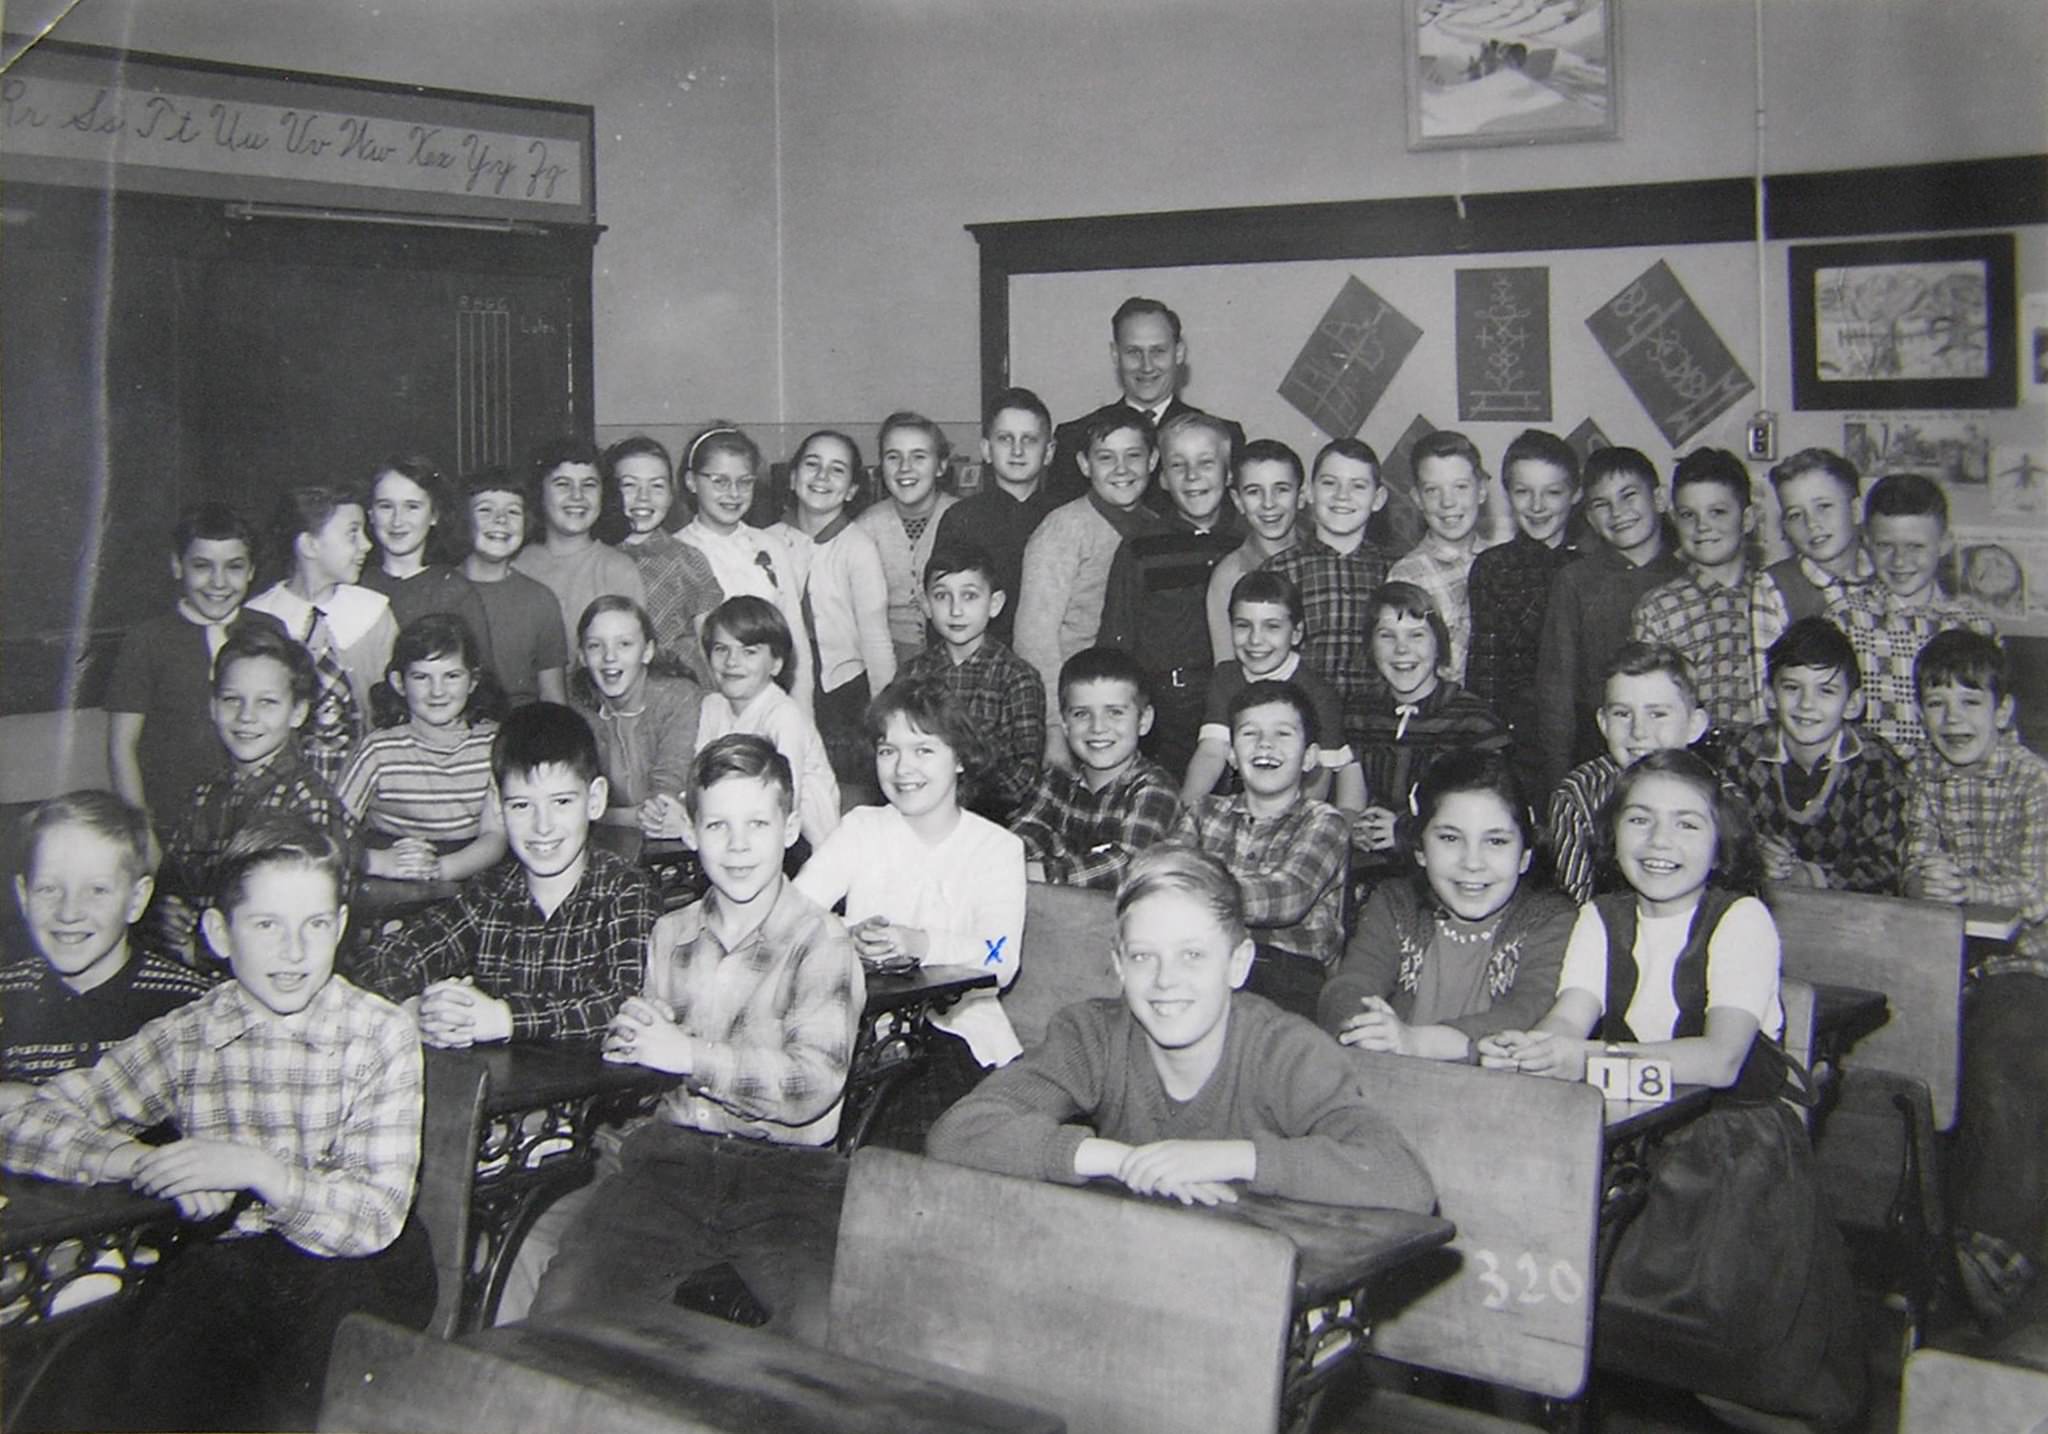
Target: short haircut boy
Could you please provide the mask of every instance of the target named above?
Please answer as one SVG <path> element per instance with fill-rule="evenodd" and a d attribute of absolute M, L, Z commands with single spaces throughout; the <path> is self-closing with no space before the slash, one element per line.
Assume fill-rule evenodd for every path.
<path fill-rule="evenodd" d="M 1598 448 L 1584 461 L 1582 474 L 1583 486 L 1589 491 L 1597 484 L 1617 479 L 1624 479 L 1640 483 L 1654 493 L 1659 485 L 1654 463 L 1638 449 L 1624 446 Z"/>
<path fill-rule="evenodd" d="M 1209 434 L 1221 444 L 1228 464 L 1235 444 L 1235 435 L 1230 423 L 1202 410 L 1187 407 L 1167 417 L 1156 429 L 1156 446 L 1163 451 L 1172 437 L 1191 430 Z"/>
<path fill-rule="evenodd" d="M 43 801 L 22 818 L 17 846 L 24 869 L 33 868 L 39 843 L 50 830 L 67 825 L 81 826 L 122 849 L 130 875 L 138 877 L 148 874 L 149 825 L 143 813 L 111 792 L 95 789 L 80 789 Z"/>
<path fill-rule="evenodd" d="M 927 590 L 941 578 L 959 573 L 973 573 L 982 577 L 996 593 L 1004 591 L 1000 575 L 988 550 L 979 544 L 962 541 L 948 541 L 935 546 L 922 574 L 922 584 Z"/>
<path fill-rule="evenodd" d="M 1948 504 L 1942 488 L 1932 479 L 1922 474 L 1907 472 L 1887 475 L 1878 479 L 1865 498 L 1864 513 L 1866 522 L 1873 518 L 1927 516 L 1936 518 L 1942 531 L 1946 531 L 1948 524 Z"/>
<path fill-rule="evenodd" d="M 1063 709 L 1075 687 L 1093 682 L 1123 682 L 1132 686 L 1135 702 L 1141 707 L 1150 706 L 1151 696 L 1145 672 L 1133 656 L 1119 648 L 1096 646 L 1079 651 L 1063 663 L 1059 675 L 1059 695 Z"/>
<path fill-rule="evenodd" d="M 1296 625 L 1305 625 L 1304 607 L 1299 589 L 1285 576 L 1271 569 L 1256 569 L 1242 576 L 1233 587 L 1229 596 L 1229 610 L 1233 615 L 1240 604 L 1269 604 L 1283 607 Z"/>
<path fill-rule="evenodd" d="M 1692 707 L 1700 706 L 1697 682 L 1690 662 L 1680 650 L 1663 643 L 1631 641 L 1622 646 L 1609 661 L 1604 682 L 1620 676 L 1637 677 L 1658 674 L 1668 677 Z"/>
<path fill-rule="evenodd" d="M 501 725 L 492 745 L 491 760 L 493 779 L 501 788 L 509 775 L 528 776 L 548 766 L 563 766 L 586 784 L 598 778 L 602 770 L 595 738 L 586 719 L 569 706 L 537 701 L 514 710 Z"/>
<path fill-rule="evenodd" d="M 239 510 L 224 502 L 209 500 L 188 507 L 181 511 L 172 532 L 172 552 L 181 558 L 199 541 L 242 542 L 253 558 L 257 549 L 257 534 Z"/>
<path fill-rule="evenodd" d="M 1469 463 L 1475 475 L 1483 479 L 1486 472 L 1480 451 L 1470 438 L 1463 433 L 1452 430 L 1435 430 L 1417 440 L 1410 453 L 1410 471 L 1418 470 L 1423 462 L 1434 459 L 1459 458 Z"/>
<path fill-rule="evenodd" d="M 1295 712 L 1307 741 L 1312 745 L 1320 740 L 1317 715 L 1307 694 L 1294 682 L 1283 680 L 1261 680 L 1248 683 L 1231 697 L 1227 710 L 1231 726 L 1247 711 L 1257 707 L 1275 704 L 1288 706 Z"/>
<path fill-rule="evenodd" d="M 946 696 L 942 713 L 931 696 L 917 695 L 920 710 L 902 709 L 915 727 L 942 736 L 960 755 L 964 768 L 961 802 L 998 825 L 1005 825 L 1032 795 L 1046 753 L 1046 688 L 1038 671 L 1008 647 L 995 632 L 992 615 L 972 655 L 958 662 L 948 641 L 929 644 L 901 667 L 897 681 L 874 699 L 864 723 L 869 739 L 878 742 L 894 709 L 889 703 L 913 701 L 912 695 L 895 690 L 906 685 L 941 690 Z M 979 575 L 994 595 L 1003 593 L 991 556 L 978 543 L 942 541 L 925 568 L 926 591 L 946 577 L 964 573 Z M 950 722 L 962 729 L 956 733 L 943 732 L 929 723 Z"/>
<path fill-rule="evenodd" d="M 1261 463 L 1277 463 L 1289 468 L 1298 487 L 1306 484 L 1306 475 L 1299 454 L 1286 443 L 1270 438 L 1251 439 L 1233 452 L 1231 463 L 1233 487 L 1240 481 L 1247 466 Z"/>
<path fill-rule="evenodd" d="M 1317 452 L 1308 472 L 1311 478 L 1322 468 L 1327 460 L 1333 457 L 1341 457 L 1369 466 L 1377 482 L 1381 480 L 1382 464 L 1380 457 L 1370 443 L 1355 437 L 1340 437 L 1326 442 Z"/>
<path fill-rule="evenodd" d="M 1835 451 L 1819 447 L 1809 447 L 1793 453 L 1769 470 L 1768 477 L 1774 489 L 1782 489 L 1787 483 L 1816 472 L 1823 473 L 1835 481 L 1852 501 L 1858 495 L 1861 485 L 1861 476 L 1853 463 Z"/>
<path fill-rule="evenodd" d="M 1566 441 L 1557 435 L 1546 431 L 1532 428 L 1524 430 L 1511 441 L 1503 454 L 1500 467 L 1504 478 L 1511 473 L 1515 466 L 1523 462 L 1539 462 L 1556 468 L 1565 473 L 1575 489 L 1581 484 L 1581 463 L 1576 450 Z"/>
<path fill-rule="evenodd" d="M 1921 697 L 1941 686 L 1958 686 L 1987 692 L 1996 703 L 2011 693 L 2010 662 L 2004 647 L 1996 638 L 1966 629 L 1950 629 L 1932 637 L 1919 653 L 1914 668 L 1916 694 Z"/>
<path fill-rule="evenodd" d="M 752 734 L 730 733 L 706 745 L 693 760 L 684 799 L 691 817 L 697 816 L 702 791 L 723 781 L 752 779 L 765 782 L 778 793 L 785 816 L 794 808 L 794 782 L 789 762 L 768 739 Z"/>
<path fill-rule="evenodd" d="M 1670 488 L 1674 501 L 1680 489 L 1695 484 L 1713 484 L 1721 487 L 1737 499 L 1740 506 L 1747 508 L 1754 499 L 1748 469 L 1735 455 L 1725 449 L 1702 447 L 1683 455 L 1673 467 Z"/>
<path fill-rule="evenodd" d="M 290 691 L 294 702 L 311 703 L 317 691 L 319 679 L 314 660 L 307 648 L 278 629 L 252 624 L 243 624 L 230 631 L 214 660 L 212 668 L 212 687 L 217 693 L 233 666 L 244 659 L 268 658 L 284 666 L 289 675 Z"/>
<path fill-rule="evenodd" d="M 1852 693 L 1862 690 L 1862 678 L 1860 665 L 1849 639 L 1836 624 L 1821 616 L 1794 621 L 1766 652 L 1766 664 L 1768 676 L 1774 681 L 1781 671 L 1797 668 L 1839 672 L 1848 691 Z"/>
<path fill-rule="evenodd" d="M 1013 386 L 997 393 L 985 407 L 982 428 L 984 437 L 989 435 L 997 418 L 1004 412 L 1013 410 L 1029 413 L 1037 419 L 1049 440 L 1053 431 L 1051 415 L 1043 400 L 1033 391 L 1027 388 Z"/>
<path fill-rule="evenodd" d="M 1148 453 L 1156 453 L 1158 445 L 1156 431 L 1150 417 L 1136 410 L 1118 406 L 1092 414 L 1082 428 L 1080 452 L 1084 458 L 1096 446 L 1118 432 L 1129 430 L 1140 436 Z"/>

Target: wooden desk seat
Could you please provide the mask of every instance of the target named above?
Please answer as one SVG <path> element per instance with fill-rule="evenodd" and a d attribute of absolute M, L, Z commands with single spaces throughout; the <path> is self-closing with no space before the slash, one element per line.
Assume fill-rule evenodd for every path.
<path fill-rule="evenodd" d="M 703 1315 L 648 1303 L 620 1311 L 533 1320 L 446 1342 L 361 1313 L 346 1317 L 337 1333 L 318 1427 L 353 1434 L 558 1434 L 562 1431 L 602 1431 L 606 1434 L 700 1434 L 704 1431 L 775 1431 L 779 1434 L 956 1434 L 1060 1434 L 1058 1418 L 962 1389 L 919 1380 Z"/>
<path fill-rule="evenodd" d="M 1114 901 L 1107 893 L 1084 888 L 1030 882 L 1027 887 L 1026 915 L 1017 976 L 1000 1001 L 1025 1050 L 1040 1044 L 1056 1011 L 1069 1004 L 1096 997 L 1120 995 L 1120 987 L 1109 964 L 1117 934 Z"/>
<path fill-rule="evenodd" d="M 1157 1204 L 971 1170 L 875 1147 L 856 1153 L 843 1211 L 831 1301 L 828 1347 L 840 1353 L 984 1389 L 1061 1414 L 1074 1434 L 1185 1434 L 1189 1431 L 1274 1431 L 1280 1418 L 1283 1363 L 1295 1293 L 1296 1247 L 1285 1235 L 1233 1221 L 1195 1218 Z"/>
<path fill-rule="evenodd" d="M 1440 1213 L 1458 1227 L 1451 1244 L 1389 1277 L 1374 1325 L 1374 1353 L 1400 1362 L 1564 1400 L 1576 1399 L 1585 1388 L 1591 1353 L 1595 1252 L 1602 1192 L 1605 1103 L 1593 1087 L 1387 1054 L 1351 1052 L 1376 1106 L 1405 1137 L 1437 1185 Z M 1393 1418 L 1389 1427 L 1440 1427 Z M 1370 1406 L 1395 1416 L 1395 1399 Z M 1437 1417 L 1433 1407 L 1413 1412 L 1418 1420 Z"/>
<path fill-rule="evenodd" d="M 1782 888 L 1770 892 L 1770 903 L 1781 937 L 1784 974 L 1807 981 L 1859 987 L 1886 995 L 1889 1009 L 1884 1022 L 1860 1037 L 1842 1059 L 1840 1082 L 1814 1143 L 1824 1188 L 1841 1225 L 1882 1235 L 1904 1264 L 1899 1284 L 1917 1324 L 1922 1323 L 1947 1252 L 1937 1132 L 1952 1129 L 1957 1118 L 1961 1071 L 1961 1001 L 1965 953 L 1963 912 L 1956 906 L 1855 893 Z"/>
<path fill-rule="evenodd" d="M 1901 1434 L 2039 1434 L 2048 1429 L 2048 1373 L 1922 1348 L 1910 1355 L 1905 1368 L 1899 1428 Z"/>

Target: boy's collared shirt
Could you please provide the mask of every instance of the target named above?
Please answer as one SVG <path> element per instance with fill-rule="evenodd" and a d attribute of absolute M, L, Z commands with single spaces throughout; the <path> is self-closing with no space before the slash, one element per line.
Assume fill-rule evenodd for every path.
<path fill-rule="evenodd" d="M 295 734 L 260 766 L 248 771 L 236 767 L 200 783 L 193 791 L 190 805 L 167 844 L 158 878 L 158 891 L 182 898 L 199 910 L 211 905 L 216 867 L 230 840 L 255 814 L 269 812 L 291 813 L 305 818 L 336 837 L 347 838 L 351 827 L 347 810 L 326 781 L 305 761 Z"/>
<path fill-rule="evenodd" d="M 1469 581 L 1472 564 L 1485 545 L 1477 529 L 1463 541 L 1450 543 L 1427 530 L 1414 548 L 1390 566 L 1388 579 L 1414 583 L 1428 593 L 1444 619 L 1452 638 L 1447 660 L 1451 681 L 1464 682 L 1472 632 Z"/>
<path fill-rule="evenodd" d="M 1631 618 L 1636 640 L 1665 643 L 1683 653 L 1693 666 L 1700 704 L 1717 727 L 1740 729 L 1765 719 L 1766 651 L 1789 626 L 1784 600 L 1774 581 L 1762 570 L 1746 569 L 1740 582 L 1732 586 L 1703 582 L 1689 566 L 1683 575 L 1650 591 L 1637 603 Z"/>
<path fill-rule="evenodd" d="M 1080 776 L 1056 766 L 1045 767 L 1030 803 L 1011 826 L 1025 844 L 1027 858 L 1043 863 L 1046 882 L 1114 891 L 1132 857 L 1165 839 L 1179 814 L 1178 788 L 1164 768 L 1141 753 L 1130 770 L 1098 792 L 1090 790 Z"/>
<path fill-rule="evenodd" d="M 948 509 L 939 517 L 935 549 L 968 542 L 983 547 L 996 568 L 995 583 L 1009 596 L 1003 611 L 992 617 L 989 630 L 1008 644 L 1012 639 L 1022 579 L 1024 553 L 1030 539 L 1047 516 L 1059 506 L 1049 472 L 1040 476 L 1039 486 L 1029 499 L 1017 500 L 984 467 L 984 488 Z"/>
<path fill-rule="evenodd" d="M 1371 661 L 1369 635 L 1371 595 L 1388 579 L 1388 564 L 1382 552 L 1368 539 L 1362 539 L 1356 551 L 1343 555 L 1309 532 L 1292 548 L 1269 559 L 1265 567 L 1293 581 L 1301 596 L 1306 620 L 1302 653 L 1309 665 L 1337 689 L 1349 713 L 1383 685 Z"/>
<path fill-rule="evenodd" d="M 1046 728 L 1043 684 L 1038 672 L 995 636 L 992 625 L 973 655 L 957 665 L 942 642 L 924 648 L 904 667 L 904 677 L 937 683 L 955 696 L 985 740 L 991 759 L 982 784 L 996 807 L 1007 815 L 1015 812 L 1032 796 L 1042 764 Z"/>
<path fill-rule="evenodd" d="M 39 956 L 13 962 L 0 969 L 0 1005 L 4 1005 L 4 1024 L 0 1024 L 0 1081 L 41 1084 L 66 1071 L 95 1064 L 106 1051 L 135 1034 L 144 1024 L 205 994 L 215 983 L 209 978 L 155 952 L 136 949 L 132 932 L 128 959 L 112 977 L 84 992 L 73 991 Z"/>
<path fill-rule="evenodd" d="M 1536 672 L 1537 732 L 1545 785 L 1555 785 L 1577 761 L 1600 755 L 1601 745 L 1593 717 L 1603 701 L 1608 665 L 1630 637 L 1633 607 L 1646 593 L 1684 573 L 1683 562 L 1668 551 L 1639 566 L 1605 542 L 1594 541 L 1580 560 L 1557 571 L 1545 611 Z"/>
<path fill-rule="evenodd" d="M 1993 621 L 1968 600 L 1940 595 L 1924 607 L 1903 606 L 1881 582 L 1843 589 L 1826 614 L 1847 634 L 1861 670 L 1866 701 L 1865 725 L 1907 757 L 1926 746 L 1926 732 L 1920 721 L 1913 669 L 1921 648 L 1937 633 L 1952 628 L 1963 628 L 1995 637 L 1998 633 Z"/>
<path fill-rule="evenodd" d="M 329 980 L 292 1025 L 264 1010 L 233 980 L 146 1026 L 91 1067 L 59 1075 L 28 1102 L 0 1118 L 0 1160 L 8 1168 L 80 1183 L 98 1182 L 109 1158 L 140 1131 L 169 1120 L 186 1139 L 226 1141 L 267 1150 L 288 1168 L 288 1196 L 275 1206 L 258 1201 L 235 1219 L 232 1236 L 274 1232 L 316 1256 L 363 1256 L 383 1250 L 397 1237 L 412 1203 L 420 1150 L 423 1090 L 421 1050 L 413 1023 L 396 1007 L 337 977 Z"/>
<path fill-rule="evenodd" d="M 1810 771 L 1802 769 L 1786 747 L 1782 728 L 1766 721 L 1737 734 L 1724 750 L 1723 769 L 1750 807 L 1760 834 L 1785 839 L 1798 859 L 1821 866 L 1832 888 L 1889 895 L 1898 893 L 1901 874 L 1900 856 L 1906 837 L 1907 780 L 1904 764 L 1883 740 L 1846 723 L 1838 732 L 1833 750 Z"/>
<path fill-rule="evenodd" d="M 695 1045 L 695 1067 L 663 1101 L 662 1116 L 673 1123 L 716 1134 L 742 1135 L 782 1144 L 824 1147 L 836 1138 L 844 1090 L 865 997 L 864 976 L 853 942 L 838 919 L 785 880 L 766 918 L 729 951 L 709 923 L 718 892 L 660 919 L 651 937 L 645 995 L 667 1003 Z"/>
<path fill-rule="evenodd" d="M 1342 915 L 1349 846 L 1349 823 L 1335 807 L 1320 801 L 1299 797 L 1284 813 L 1266 818 L 1253 815 L 1243 792 L 1227 796 L 1203 796 L 1183 811 L 1168 839 L 1188 842 L 1222 861 L 1236 879 L 1243 894 L 1246 920 L 1257 940 L 1331 967 L 1342 953 Z"/>
<path fill-rule="evenodd" d="M 1856 549 L 1852 575 L 1846 578 L 1833 573 L 1804 555 L 1796 554 L 1769 566 L 1768 573 L 1778 585 L 1784 598 L 1789 620 L 1795 622 L 1807 617 L 1829 615 L 1831 608 L 1851 593 L 1866 588 L 1875 581 L 1875 567 L 1868 554 L 1859 545 Z"/>
<path fill-rule="evenodd" d="M 435 981 L 468 976 L 488 995 L 509 1005 L 513 1040 L 597 1041 L 626 998 L 641 989 L 647 940 L 660 913 L 659 900 L 645 872 L 592 845 L 582 877 L 551 915 L 543 916 L 529 892 L 525 868 L 511 859 L 470 879 L 455 896 L 427 908 L 392 933 L 375 940 L 362 958 L 362 984 L 395 1002 L 411 999 Z"/>
<path fill-rule="evenodd" d="M 1559 571 L 1580 557 L 1579 549 L 1568 540 L 1553 548 L 1518 531 L 1510 541 L 1480 553 L 1473 561 L 1468 584 L 1471 632 L 1464 685 L 1496 710 L 1519 735 L 1533 737 L 1540 645 L 1550 592 Z"/>
<path fill-rule="evenodd" d="M 2015 943 L 2015 954 L 2035 974 L 2048 976 L 2048 764 L 2008 733 L 2003 734 L 1985 762 L 1963 769 L 1950 765 L 1931 744 L 1912 759 L 1904 861 L 1908 870 L 1935 855 L 1945 855 L 1959 869 L 1966 886 L 1965 900 L 2014 907 L 2023 921 Z"/>
<path fill-rule="evenodd" d="M 1599 845 L 1597 839 L 1598 817 L 1617 786 L 1622 767 L 1611 755 L 1603 754 L 1571 769 L 1553 793 L 1548 807 L 1548 832 L 1554 856 L 1555 879 L 1559 888 L 1580 906 L 1591 900 L 1596 891 Z"/>

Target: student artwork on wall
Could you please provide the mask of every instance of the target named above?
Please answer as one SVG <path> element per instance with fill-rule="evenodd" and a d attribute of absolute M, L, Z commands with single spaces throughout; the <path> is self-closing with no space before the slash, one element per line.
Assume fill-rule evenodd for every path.
<path fill-rule="evenodd" d="M 1458 269 L 1455 284 L 1456 311 L 1455 328 L 1460 421 L 1550 421 L 1552 411 L 1549 327 L 1549 270 L 1543 267 Z"/>
<path fill-rule="evenodd" d="M 1587 326 L 1672 448 L 1679 448 L 1755 387 L 1751 380 L 1664 260 L 1659 260 L 1588 317 Z"/>
<path fill-rule="evenodd" d="M 1403 0 L 1409 147 L 1416 149 L 1482 146 L 1616 137 L 1618 132 L 1616 74 L 1618 0 Z"/>
<path fill-rule="evenodd" d="M 1598 423 L 1589 417 L 1580 422 L 1566 437 L 1567 442 L 1577 454 L 1582 465 L 1594 452 L 1614 445 Z"/>
<path fill-rule="evenodd" d="M 1844 416 L 1842 450 L 1868 481 L 1890 473 L 1915 472 L 1936 478 L 1952 489 L 1961 486 L 1981 489 L 1991 478 L 1991 440 L 1986 416 L 1950 413 L 1897 413 L 1889 414 L 1852 414 Z"/>
<path fill-rule="evenodd" d="M 1791 247 L 1787 252 L 1795 405 L 1801 409 L 1900 408 L 2008 408 L 2018 403 L 2014 235 L 1996 233 Z"/>
<path fill-rule="evenodd" d="M 1336 438 L 1356 435 L 1422 334 L 1422 330 L 1404 314 L 1354 275 L 1348 277 L 1312 332 L 1279 387 L 1279 394 L 1322 430 Z"/>
<path fill-rule="evenodd" d="M 2022 308 L 2022 356 L 2024 385 L 2026 401 L 2031 404 L 2048 404 L 2048 293 L 2035 293 L 2025 296 Z"/>

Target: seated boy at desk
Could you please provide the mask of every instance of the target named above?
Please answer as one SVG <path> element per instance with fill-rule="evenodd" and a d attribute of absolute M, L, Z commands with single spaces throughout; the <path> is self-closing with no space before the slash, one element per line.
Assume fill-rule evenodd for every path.
<path fill-rule="evenodd" d="M 150 1020 L 204 995 L 210 980 L 153 951 L 137 949 L 130 929 L 149 901 L 152 885 L 147 863 L 149 824 L 144 813 L 108 791 L 81 790 L 43 802 L 22 823 L 23 867 L 13 886 L 36 956 L 0 966 L 0 1000 L 6 1015 L 0 1030 L 0 1109 L 11 1108 L 42 1083 L 68 1070 L 88 1065 Z"/>
<path fill-rule="evenodd" d="M 1286 1009 L 1313 1020 L 1323 982 L 1341 954 L 1350 823 L 1339 809 L 1306 794 L 1307 773 L 1316 767 L 1320 733 L 1314 707 L 1302 689 L 1287 681 L 1256 681 L 1242 688 L 1229 703 L 1230 763 L 1240 776 L 1243 790 L 1228 796 L 1205 795 L 1184 809 L 1170 838 L 1220 858 L 1240 885 L 1247 925 L 1255 937 L 1255 956 L 1247 987 Z"/>
<path fill-rule="evenodd" d="M 1164 838 L 1180 812 L 1177 784 L 1165 769 L 1141 752 L 1139 744 L 1154 720 L 1146 678 L 1135 658 L 1116 648 L 1092 647 L 1068 657 L 1059 673 L 1060 718 L 1075 770 L 1048 762 L 1040 772 L 1035 792 L 1011 825 L 1025 845 L 1029 879 L 1113 891 L 1133 856 Z"/>
<path fill-rule="evenodd" d="M 217 1240 L 193 1240 L 152 1274 L 140 1297 L 110 1309 L 111 1323 L 71 1346 L 50 1377 L 52 1428 L 312 1429 L 331 1341 L 343 1315 L 361 1309 L 420 1328 L 432 1312 L 436 1281 L 424 1229 L 410 1219 L 422 1130 L 422 1061 L 416 1032 L 397 1008 L 333 976 L 334 955 L 349 915 L 341 899 L 349 865 L 345 844 L 301 819 L 268 813 L 249 822 L 221 856 L 216 901 L 202 917 L 207 941 L 231 966 L 234 977 L 191 1004 L 150 1022 L 91 1067 L 62 1074 L 0 1120 L 0 1163 L 9 1169 L 82 1184 L 126 1182 L 142 1193 L 173 1201 L 188 1220 L 219 1223 Z M 180 1138 L 150 1147 L 135 1136 L 168 1121 Z"/>
<path fill-rule="evenodd" d="M 245 624 L 232 629 L 214 661 L 211 706 L 212 722 L 226 759 L 225 768 L 196 785 L 168 843 L 158 873 L 151 922 L 164 946 L 196 966 L 207 963 L 196 937 L 198 919 L 216 887 L 219 857 L 242 827 L 260 812 L 291 812 L 342 838 L 350 830 L 347 812 L 327 782 L 303 759 L 299 735 L 310 715 L 319 680 L 311 652 L 276 627 Z"/>
<path fill-rule="evenodd" d="M 798 837 L 789 764 L 765 738 L 735 733 L 709 744 L 696 758 L 686 798 L 690 834 L 712 888 L 703 900 L 663 917 L 654 930 L 644 993 L 627 1001 L 606 1033 L 604 1059 L 682 1076 L 653 1119 L 626 1136 L 616 1169 L 596 1187 L 542 1281 L 535 1304 L 542 1311 L 633 1296 L 667 1302 L 691 1276 L 726 1262 L 768 1310 L 771 1326 L 821 1344 L 846 1164 L 832 1149 L 865 992 L 861 965 L 844 925 L 783 877 L 782 856 Z"/>
<path fill-rule="evenodd" d="M 1056 1015 L 1043 1043 L 989 1077 L 941 1118 L 927 1137 L 928 1155 L 1005 1174 L 1076 1184 L 1110 1178 L 1139 1193 L 1210 1205 L 1235 1202 L 1238 1189 L 1337 1205 L 1432 1210 L 1435 1192 L 1427 1174 L 1393 1128 L 1374 1112 L 1347 1057 L 1311 1024 L 1241 990 L 1254 958 L 1237 881 L 1214 856 L 1168 844 L 1134 859 L 1117 894 L 1119 936 L 1111 960 L 1124 994 L 1072 1004 Z"/>
<path fill-rule="evenodd" d="M 1929 742 L 1912 761 L 1905 855 L 1907 895 L 1936 901 L 1989 903 L 2017 908 L 2020 926 L 2012 945 L 1975 965 L 1966 988 L 1962 1023 L 1963 1075 L 1956 1178 L 1958 1259 L 1966 1295 L 1980 1319 L 1995 1330 L 2042 1310 L 2042 1252 L 2048 1249 L 2048 1024 L 2048 765 L 2014 735 L 2014 704 L 2006 655 L 1995 638 L 1953 628 L 1930 639 L 1915 663 L 1920 715 Z"/>
<path fill-rule="evenodd" d="M 1889 745 L 1859 722 L 1865 706 L 1859 665 L 1847 636 L 1824 616 L 1796 620 L 1766 652 L 1770 719 L 1730 737 L 1721 764 L 1723 772 L 1748 805 L 1757 824 L 1766 877 L 1775 882 L 1891 895 L 1899 891 L 1901 851 L 1905 840 L 1906 776 L 1904 766 Z"/>
<path fill-rule="evenodd" d="M 646 941 L 661 910 L 653 884 L 645 872 L 589 842 L 589 828 L 605 811 L 608 791 L 591 728 L 577 712 L 559 704 L 534 703 L 514 711 L 500 728 L 492 747 L 493 789 L 514 861 L 480 872 L 457 893 L 376 939 L 362 956 L 362 983 L 414 1012 L 427 1045 L 450 1047 L 509 1040 L 597 1041 L 624 1001 L 640 987 Z"/>

